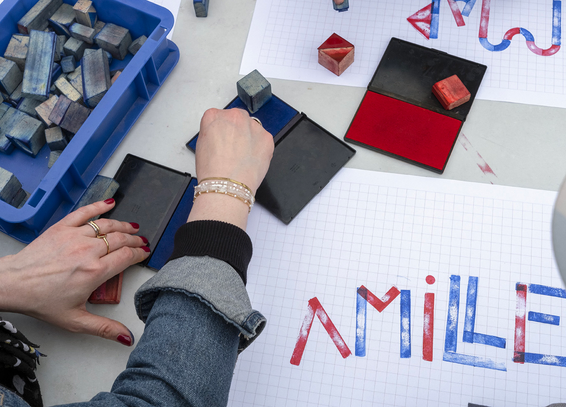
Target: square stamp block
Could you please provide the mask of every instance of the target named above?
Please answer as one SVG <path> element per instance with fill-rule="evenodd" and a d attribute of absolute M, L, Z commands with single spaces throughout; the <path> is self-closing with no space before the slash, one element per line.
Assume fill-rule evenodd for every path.
<path fill-rule="evenodd" d="M 354 61 L 354 55 L 355 49 L 354 45 L 335 33 L 333 33 L 322 45 L 318 47 L 318 63 L 323 66 L 338 76 L 340 76 Z"/>

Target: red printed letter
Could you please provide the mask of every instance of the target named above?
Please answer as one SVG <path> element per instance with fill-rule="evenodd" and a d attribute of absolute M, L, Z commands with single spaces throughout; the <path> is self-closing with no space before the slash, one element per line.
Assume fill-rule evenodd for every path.
<path fill-rule="evenodd" d="M 316 297 L 315 297 L 308 301 L 308 311 L 303 321 L 290 363 L 297 366 L 300 364 L 308 338 L 315 314 L 321 322 L 343 358 L 350 356 L 351 352 L 319 301 Z"/>

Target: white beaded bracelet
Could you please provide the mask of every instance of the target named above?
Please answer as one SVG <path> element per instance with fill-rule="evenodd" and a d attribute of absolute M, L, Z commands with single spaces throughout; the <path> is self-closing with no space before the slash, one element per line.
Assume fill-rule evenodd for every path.
<path fill-rule="evenodd" d="M 193 202 L 199 196 L 206 193 L 218 193 L 227 195 L 238 199 L 248 205 L 250 212 L 255 200 L 255 199 L 249 187 L 242 183 L 231 179 L 218 177 L 219 178 L 206 178 L 200 181 L 198 185 L 194 189 L 195 192 Z"/>

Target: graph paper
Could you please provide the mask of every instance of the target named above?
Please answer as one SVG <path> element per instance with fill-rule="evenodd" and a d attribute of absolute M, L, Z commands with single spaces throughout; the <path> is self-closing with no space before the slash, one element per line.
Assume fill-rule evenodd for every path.
<path fill-rule="evenodd" d="M 416 0 L 396 1 L 350 0 L 349 11 L 339 13 L 333 10 L 331 0 L 300 1 L 296 0 L 257 0 L 240 70 L 242 76 L 257 68 L 266 77 L 364 87 L 368 84 L 391 37 L 399 38 L 487 65 L 488 69 L 477 97 L 483 99 L 562 107 L 566 107 L 566 50 L 560 48 L 562 30 L 561 1 L 546 0 L 535 2 L 529 0 L 509 1 L 501 0 L 433 1 L 432 6 L 437 9 L 432 18 L 435 38 L 428 39 L 411 24 L 407 19 L 431 3 Z M 317 49 L 334 31 L 355 45 L 355 61 L 339 78 L 317 63 Z M 460 18 L 456 20 L 450 4 L 456 4 Z M 465 24 L 458 27 L 457 20 Z"/>
<path fill-rule="evenodd" d="M 230 394 L 230 406 L 465 406 L 469 403 L 486 406 L 542 406 L 566 401 L 566 333 L 563 319 L 566 315 L 566 293 L 552 257 L 550 223 L 555 193 L 551 192 L 345 169 L 287 227 L 258 206 L 251 213 L 248 231 L 254 243 L 254 255 L 248 271 L 248 288 L 253 306 L 267 316 L 268 324 L 263 333 L 238 359 Z"/>

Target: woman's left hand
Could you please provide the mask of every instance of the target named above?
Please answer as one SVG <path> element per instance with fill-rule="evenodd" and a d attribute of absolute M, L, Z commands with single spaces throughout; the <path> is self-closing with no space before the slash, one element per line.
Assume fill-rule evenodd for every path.
<path fill-rule="evenodd" d="M 116 203 L 111 199 L 83 207 L 71 213 L 47 230 L 18 254 L 0 258 L 0 311 L 16 312 L 34 317 L 73 332 L 85 333 L 117 341 L 128 346 L 132 345 L 134 340 L 129 330 L 118 321 L 92 314 L 86 310 L 86 301 L 94 290 L 104 282 L 121 272 L 129 266 L 140 262 L 149 256 L 146 238 L 132 235 L 139 230 L 140 225 L 108 219 L 101 219 L 94 221 L 100 230 L 100 235 L 105 235 L 106 239 L 98 238 L 94 227 L 87 224 L 88 220 L 109 211 Z"/>

